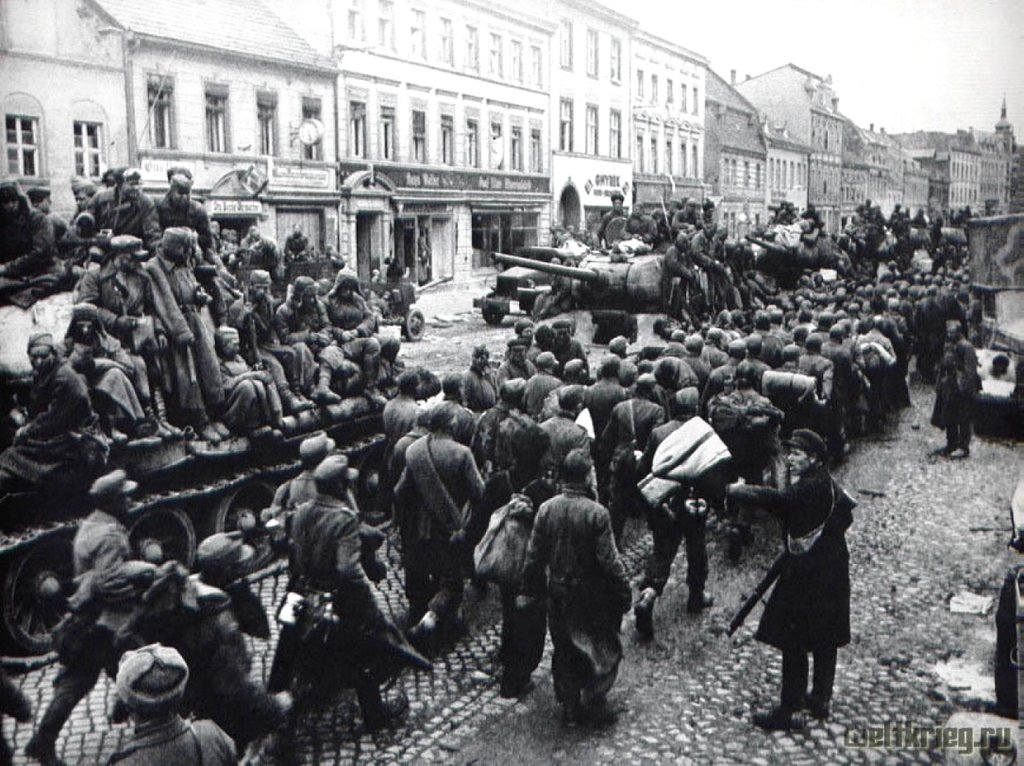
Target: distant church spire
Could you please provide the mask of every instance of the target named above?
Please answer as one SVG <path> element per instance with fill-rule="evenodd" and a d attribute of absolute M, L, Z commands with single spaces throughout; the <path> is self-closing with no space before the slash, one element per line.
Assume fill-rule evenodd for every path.
<path fill-rule="evenodd" d="M 1000 119 L 995 126 L 997 132 L 1012 131 L 1012 127 L 1007 118 L 1007 108 L 1006 97 L 1004 93 L 1002 102 Z"/>

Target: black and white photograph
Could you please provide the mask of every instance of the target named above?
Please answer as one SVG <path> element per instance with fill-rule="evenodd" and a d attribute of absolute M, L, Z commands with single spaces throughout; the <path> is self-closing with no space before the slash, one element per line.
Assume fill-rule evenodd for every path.
<path fill-rule="evenodd" d="M 729 0 L 719 3 L 587 0 L 0 0 L 0 96 L 5 164 L 0 167 L 0 766 L 282 766 L 428 764 L 463 766 L 696 766 L 997 765 L 1024 762 L 1024 148 L 1014 134 L 1024 112 L 1024 5 L 1018 0 Z"/>

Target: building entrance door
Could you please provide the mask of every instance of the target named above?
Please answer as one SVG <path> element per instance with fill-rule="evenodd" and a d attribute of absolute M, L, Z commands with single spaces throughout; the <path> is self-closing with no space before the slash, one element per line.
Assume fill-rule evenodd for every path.
<path fill-rule="evenodd" d="M 561 224 L 566 229 L 570 228 L 578 232 L 581 219 L 581 205 L 579 196 L 576 190 L 573 186 L 569 185 L 564 188 L 559 201 L 559 216 Z"/>
<path fill-rule="evenodd" d="M 358 213 L 356 217 L 356 269 L 360 278 L 369 279 L 373 270 L 381 268 L 381 255 L 377 243 L 379 239 L 379 213 Z"/>

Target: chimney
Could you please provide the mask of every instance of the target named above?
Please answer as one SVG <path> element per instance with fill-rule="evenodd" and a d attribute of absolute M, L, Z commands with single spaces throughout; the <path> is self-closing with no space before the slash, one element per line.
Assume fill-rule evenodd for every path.
<path fill-rule="evenodd" d="M 735 87 L 736 83 L 736 79 L 737 71 L 734 69 L 730 69 L 730 85 Z"/>
<path fill-rule="evenodd" d="M 869 132 L 874 133 L 875 129 L 875 127 L 874 123 L 870 123 L 869 126 Z"/>
<path fill-rule="evenodd" d="M 751 78 L 752 77 L 748 74 L 746 75 L 745 76 L 745 81 L 749 81 Z"/>
<path fill-rule="evenodd" d="M 881 134 L 886 135 L 886 130 L 883 125 L 880 129 Z"/>

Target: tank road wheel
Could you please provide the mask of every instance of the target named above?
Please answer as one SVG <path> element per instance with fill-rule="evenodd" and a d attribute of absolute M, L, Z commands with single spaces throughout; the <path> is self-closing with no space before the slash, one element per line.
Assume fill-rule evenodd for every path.
<path fill-rule="evenodd" d="M 482 308 L 482 314 L 486 323 L 493 326 L 500 326 L 506 314 L 501 309 L 491 306 L 485 304 Z"/>
<path fill-rule="evenodd" d="M 157 564 L 174 559 L 191 568 L 194 561 L 196 549 L 196 533 L 191 520 L 185 512 L 176 508 L 158 508 L 146 512 L 131 525 L 129 536 L 132 547 L 143 560 Z"/>
<path fill-rule="evenodd" d="M 209 534 L 220 532 L 241 532 L 246 542 L 256 550 L 252 569 L 260 569 L 268 565 L 276 556 L 268 535 L 262 534 L 263 526 L 260 516 L 262 510 L 270 506 L 275 492 L 275 487 L 267 482 L 252 481 L 222 496 L 216 503 Z"/>
<path fill-rule="evenodd" d="M 17 650 L 30 654 L 44 654 L 52 649 L 52 632 L 67 610 L 66 599 L 73 575 L 72 534 L 61 534 L 38 542 L 11 563 L 6 573 L 3 594 L 3 620 L 7 636 Z"/>
<path fill-rule="evenodd" d="M 421 340 L 424 334 L 426 325 L 426 320 L 422 311 L 417 308 L 411 308 L 404 320 L 402 328 L 402 334 L 408 341 L 415 342 Z"/>

